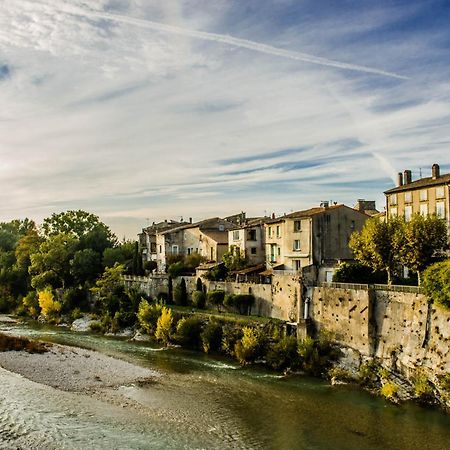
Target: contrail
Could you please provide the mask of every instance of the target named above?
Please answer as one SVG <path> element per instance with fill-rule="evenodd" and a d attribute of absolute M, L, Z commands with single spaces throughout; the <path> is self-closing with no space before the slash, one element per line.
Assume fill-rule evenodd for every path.
<path fill-rule="evenodd" d="M 73 15 L 83 16 L 89 18 L 97 18 L 116 22 L 129 24 L 140 27 L 155 30 L 166 33 L 187 36 L 197 39 L 227 44 L 237 47 L 244 48 L 254 51 L 283 58 L 347 70 L 362 72 L 404 80 L 410 78 L 398 74 L 369 67 L 341 62 L 300 52 L 286 50 L 257 42 L 226 35 L 194 30 L 142 19 L 133 18 L 126 16 L 100 12 L 87 11 L 77 8 L 63 9 L 63 11 Z"/>

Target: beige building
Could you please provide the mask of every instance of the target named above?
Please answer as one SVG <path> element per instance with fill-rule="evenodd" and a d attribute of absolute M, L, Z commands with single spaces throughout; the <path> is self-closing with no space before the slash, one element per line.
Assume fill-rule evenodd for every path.
<path fill-rule="evenodd" d="M 435 214 L 440 217 L 445 219 L 450 226 L 450 200 L 449 192 L 450 174 L 440 174 L 440 169 L 438 164 L 432 165 L 432 172 L 431 177 L 422 178 L 412 182 L 411 170 L 405 170 L 403 174 L 399 172 L 397 187 L 385 191 L 387 218 L 394 215 L 402 216 L 408 221 L 415 214 L 431 215 Z"/>
<path fill-rule="evenodd" d="M 329 206 L 326 202 L 323 206 L 295 212 L 269 221 L 265 224 L 266 256 L 266 263 L 269 268 L 275 268 L 285 270 L 299 271 L 309 266 L 319 267 L 325 265 L 332 267 L 340 260 L 351 260 L 353 256 L 348 244 L 351 234 L 355 231 L 360 231 L 369 216 L 344 205 L 337 205 Z"/>
<path fill-rule="evenodd" d="M 167 258 L 172 255 L 189 255 L 194 253 L 198 253 L 208 261 L 221 261 L 223 254 L 228 250 L 228 230 L 235 225 L 226 219 L 212 218 L 198 222 L 182 225 L 156 234 L 157 267 L 159 272 L 165 272 L 167 265 Z"/>
<path fill-rule="evenodd" d="M 247 258 L 248 264 L 250 266 L 254 266 L 265 262 L 265 242 L 264 223 L 270 219 L 266 218 L 257 218 L 245 220 L 243 224 L 237 225 L 228 231 L 228 245 L 230 251 L 238 251 Z"/>

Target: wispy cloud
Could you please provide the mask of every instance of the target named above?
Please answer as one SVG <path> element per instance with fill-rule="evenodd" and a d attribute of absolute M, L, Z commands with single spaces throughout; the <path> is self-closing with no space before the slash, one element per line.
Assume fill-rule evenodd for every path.
<path fill-rule="evenodd" d="M 3 220 L 28 215 L 40 219 L 53 212 L 68 208 L 84 208 L 100 214 L 120 234 L 134 235 L 147 221 L 181 216 L 198 218 L 247 210 L 251 215 L 310 207 L 325 198 L 352 204 L 359 197 L 373 198 L 384 205 L 382 193 L 397 172 L 406 168 L 425 175 L 434 161 L 449 167 L 448 151 L 450 111 L 446 27 L 430 27 L 426 8 L 417 0 L 401 8 L 386 0 L 356 9 L 344 6 L 324 10 L 314 2 L 244 2 L 184 0 L 125 1 L 95 0 L 0 1 L 0 198 Z"/>

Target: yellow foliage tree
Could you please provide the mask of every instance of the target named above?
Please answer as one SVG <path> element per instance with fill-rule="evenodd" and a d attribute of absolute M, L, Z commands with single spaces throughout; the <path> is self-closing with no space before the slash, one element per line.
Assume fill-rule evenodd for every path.
<path fill-rule="evenodd" d="M 160 316 L 157 321 L 157 326 L 155 334 L 156 339 L 162 342 L 167 345 L 169 341 L 172 328 L 173 320 L 172 312 L 168 307 L 163 307 Z"/>
<path fill-rule="evenodd" d="M 38 297 L 39 305 L 41 309 L 41 313 L 48 318 L 57 316 L 61 310 L 61 303 L 58 301 L 54 301 L 53 294 L 50 289 L 46 289 L 39 292 Z"/>

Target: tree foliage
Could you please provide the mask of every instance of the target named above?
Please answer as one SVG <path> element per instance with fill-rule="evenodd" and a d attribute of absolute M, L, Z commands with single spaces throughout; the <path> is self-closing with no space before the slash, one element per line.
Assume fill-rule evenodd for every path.
<path fill-rule="evenodd" d="M 399 251 L 402 244 L 403 220 L 396 217 L 392 217 L 387 221 L 381 221 L 375 218 L 367 220 L 363 228 L 360 232 L 354 232 L 351 236 L 349 245 L 353 252 L 356 260 L 369 267 L 374 271 L 386 271 L 388 284 L 392 284 L 392 278 L 399 260 Z"/>
<path fill-rule="evenodd" d="M 420 214 L 414 214 L 410 221 L 404 223 L 400 248 L 398 249 L 400 262 L 407 267 L 418 274 L 419 286 L 421 283 L 421 275 L 423 271 L 439 257 L 443 256 L 444 252 L 448 247 L 447 225 L 444 219 L 439 218 L 436 216 L 424 216 Z"/>
<path fill-rule="evenodd" d="M 172 312 L 168 307 L 163 307 L 160 316 L 157 321 L 157 326 L 155 334 L 156 339 L 166 345 L 170 342 L 171 332 L 172 334 L 173 318 Z"/>
<path fill-rule="evenodd" d="M 244 251 L 242 251 L 239 247 L 235 246 L 230 246 L 229 251 L 225 252 L 222 258 L 224 264 L 228 271 L 237 271 L 242 269 L 246 267 L 248 263 L 248 260 L 246 256 Z"/>
<path fill-rule="evenodd" d="M 433 264 L 424 271 L 423 278 L 423 282 L 422 286 L 427 297 L 432 301 L 450 310 L 450 259 L 447 260 Z"/>

